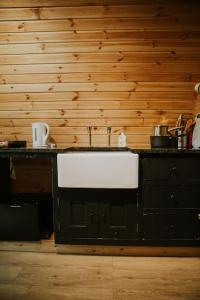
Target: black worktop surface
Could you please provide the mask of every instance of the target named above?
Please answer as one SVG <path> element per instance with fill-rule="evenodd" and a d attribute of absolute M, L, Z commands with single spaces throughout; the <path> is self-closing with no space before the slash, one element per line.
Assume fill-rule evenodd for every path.
<path fill-rule="evenodd" d="M 20 157 L 24 156 L 29 157 L 51 157 L 56 155 L 58 153 L 63 151 L 61 150 L 60 152 L 59 149 L 55 149 L 47 148 L 43 149 L 27 148 L 0 148 L 0 157 L 4 157 L 15 156 Z"/>
<path fill-rule="evenodd" d="M 63 149 L 59 148 L 47 148 L 43 149 L 29 148 L 0 148 L 0 156 L 18 155 L 37 156 L 53 156 L 59 153 L 69 152 L 74 151 L 131 151 L 135 153 L 142 154 L 200 154 L 200 149 L 185 149 L 165 148 L 143 149 L 134 149 L 126 147 L 127 148 L 109 147 L 72 147 Z"/>
<path fill-rule="evenodd" d="M 72 148 L 62 149 L 61 153 L 63 150 L 67 152 L 68 151 L 130 151 L 136 153 L 147 153 L 151 154 L 156 153 L 176 153 L 174 154 L 183 153 L 200 153 L 200 149 L 185 149 L 167 148 L 156 148 L 150 149 L 152 148 L 146 149 L 136 149 L 125 147 L 126 148 L 112 147 L 70 147 Z"/>

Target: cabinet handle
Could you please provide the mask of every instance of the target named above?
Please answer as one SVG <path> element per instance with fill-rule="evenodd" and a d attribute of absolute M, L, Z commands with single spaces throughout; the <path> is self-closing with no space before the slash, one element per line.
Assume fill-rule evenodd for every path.
<path fill-rule="evenodd" d="M 177 174 L 177 167 L 175 165 L 173 168 L 172 166 L 171 173 L 172 175 L 176 176 Z"/>
<path fill-rule="evenodd" d="M 90 213 L 89 215 L 91 224 L 94 224 L 94 213 Z"/>
<path fill-rule="evenodd" d="M 175 194 L 171 194 L 170 197 L 170 198 L 173 202 L 174 204 L 178 204 L 178 200 L 176 199 L 176 195 Z"/>
<path fill-rule="evenodd" d="M 107 222 L 106 214 L 102 214 L 102 216 L 104 224 L 108 223 Z"/>
<path fill-rule="evenodd" d="M 170 194 L 170 199 L 173 200 L 175 199 L 175 195 L 174 194 Z"/>

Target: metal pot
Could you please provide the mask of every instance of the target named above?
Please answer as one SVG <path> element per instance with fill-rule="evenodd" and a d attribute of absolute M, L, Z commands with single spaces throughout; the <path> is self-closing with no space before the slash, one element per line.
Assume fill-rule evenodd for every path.
<path fill-rule="evenodd" d="M 153 128 L 153 136 L 167 136 L 172 135 L 171 131 L 177 130 L 179 129 L 183 129 L 183 126 L 175 127 L 171 128 L 170 129 L 168 125 L 155 125 Z"/>
<path fill-rule="evenodd" d="M 169 136 L 165 135 L 167 136 L 150 136 L 151 148 L 170 148 L 171 146 L 171 136 L 167 135 Z"/>
<path fill-rule="evenodd" d="M 155 125 L 153 128 L 153 136 L 167 136 L 169 135 L 168 131 L 169 127 L 168 125 Z"/>

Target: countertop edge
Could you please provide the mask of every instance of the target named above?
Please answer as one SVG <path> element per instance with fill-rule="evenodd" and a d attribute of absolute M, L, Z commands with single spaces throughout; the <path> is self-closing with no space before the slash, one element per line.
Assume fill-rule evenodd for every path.
<path fill-rule="evenodd" d="M 34 148 L 0 148 L 0 156 L 11 154 L 15 154 L 36 155 L 55 155 L 59 153 L 69 152 L 74 151 L 130 151 L 134 153 L 143 154 L 200 154 L 200 149 L 186 149 L 164 148 L 142 149 L 131 148 L 125 147 L 127 148 L 109 147 L 111 148 L 105 147 L 96 147 L 92 148 L 88 147 L 70 147 L 65 149 L 61 148 L 49 148 L 41 149 L 43 148 L 38 149 Z"/>

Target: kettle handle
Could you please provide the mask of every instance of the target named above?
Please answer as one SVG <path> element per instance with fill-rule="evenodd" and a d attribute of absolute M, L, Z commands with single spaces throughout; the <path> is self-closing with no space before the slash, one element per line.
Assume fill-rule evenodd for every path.
<path fill-rule="evenodd" d="M 47 132 L 46 130 L 46 135 L 44 137 L 44 144 L 46 144 L 49 136 L 49 130 L 50 132 L 49 127 L 47 123 L 44 123 L 44 127 L 45 125 Z"/>
<path fill-rule="evenodd" d="M 197 113 L 195 117 L 195 121 L 198 121 L 196 120 L 200 118 L 200 113 Z"/>

